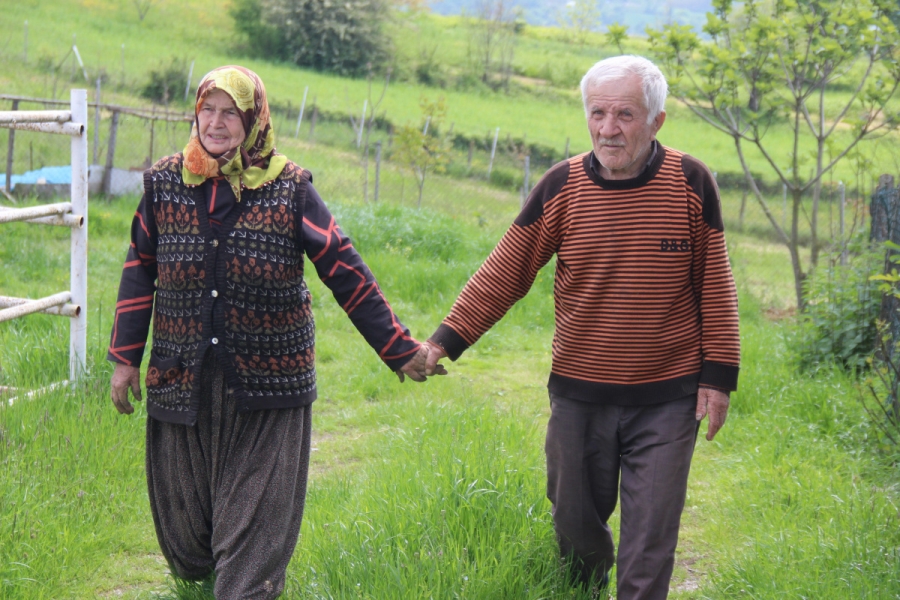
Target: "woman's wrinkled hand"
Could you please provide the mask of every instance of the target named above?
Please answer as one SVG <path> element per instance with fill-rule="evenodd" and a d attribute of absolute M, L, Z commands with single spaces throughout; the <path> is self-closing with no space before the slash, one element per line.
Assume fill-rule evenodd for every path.
<path fill-rule="evenodd" d="M 128 400 L 128 392 L 129 387 L 136 401 L 142 401 L 140 385 L 140 368 L 117 363 L 110 382 L 111 388 L 111 398 L 115 407 L 120 414 L 132 414 L 135 410 Z"/>
<path fill-rule="evenodd" d="M 434 357 L 432 355 L 436 348 L 442 352 L 444 352 L 429 342 L 422 344 L 412 359 L 397 371 L 397 375 L 401 382 L 404 382 L 406 376 L 417 382 L 424 382 L 431 375 L 446 375 L 447 371 L 443 366 L 436 363 L 440 356 Z"/>

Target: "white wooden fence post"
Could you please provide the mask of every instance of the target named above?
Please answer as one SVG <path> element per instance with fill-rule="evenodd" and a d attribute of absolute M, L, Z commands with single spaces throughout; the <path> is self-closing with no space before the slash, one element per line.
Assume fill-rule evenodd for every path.
<path fill-rule="evenodd" d="M 492 170 L 492 167 L 495 155 L 498 139 L 500 129 L 498 126 L 495 131 L 495 135 L 493 141 L 489 165 L 487 173 L 487 177 L 489 181 Z"/>
<path fill-rule="evenodd" d="M 375 145 L 376 153 L 375 163 L 376 161 L 375 170 L 375 179 L 374 200 L 377 204 L 379 198 L 380 176 L 380 171 L 382 152 L 382 141 L 378 140 Z"/>
<path fill-rule="evenodd" d="M 92 164 L 98 164 L 99 156 L 99 134 L 101 114 L 101 79 L 99 76 L 96 81 L 96 86 L 95 101 L 96 105 L 94 123 L 94 131 L 92 155 Z"/>
<path fill-rule="evenodd" d="M 76 381 L 83 373 L 86 366 L 87 315 L 86 311 L 87 287 L 88 146 L 87 141 L 88 106 L 86 89 L 72 89 L 70 95 L 70 111 L 13 111 L 0 113 L 0 126 L 12 129 L 20 129 L 71 136 L 71 160 L 72 164 L 70 202 L 23 208 L 0 207 L 0 223 L 20 221 L 69 227 L 71 231 L 70 290 L 36 300 L 0 296 L 0 322 L 38 312 L 70 317 L 70 340 L 69 381 Z"/>
<path fill-rule="evenodd" d="M 521 203 L 523 207 L 530 191 L 530 155 L 526 155 L 524 161 L 524 175 L 522 193 L 522 201 Z"/>
<path fill-rule="evenodd" d="M 192 79 L 192 75 L 194 67 L 195 61 L 192 61 L 191 65 L 190 65 L 184 97 L 185 103 L 188 99 L 191 87 Z M 152 156 L 151 159 L 152 161 Z"/>
<path fill-rule="evenodd" d="M 357 133 L 356 147 L 359 148 L 361 144 L 363 130 L 366 119 L 367 109 L 367 104 L 368 100 L 366 99 L 363 106 L 361 118 L 359 122 L 359 127 Z"/>
<path fill-rule="evenodd" d="M 839 216 L 839 226 L 841 245 L 842 248 L 840 258 L 840 264 L 846 267 L 848 258 L 847 241 L 845 238 L 845 223 L 846 189 L 842 181 L 839 184 L 840 193 Z"/>
<path fill-rule="evenodd" d="M 295 138 L 299 137 L 299 133 L 302 121 L 306 103 L 309 86 L 305 86 L 305 88 L 296 126 L 295 134 Z"/>
<path fill-rule="evenodd" d="M 79 314 L 72 318 L 70 329 L 70 353 L 69 378 L 73 381 L 77 380 L 86 367 L 87 313 L 87 278 L 88 200 L 87 127 L 88 118 L 87 99 L 87 89 L 74 89 L 70 91 L 72 122 L 84 124 L 84 130 L 80 136 L 73 136 L 71 142 L 72 167 L 71 182 L 71 196 L 72 212 L 77 215 L 82 215 L 84 219 L 83 227 L 72 230 L 71 240 L 70 279 L 70 289 L 73 303 L 81 307 Z"/>

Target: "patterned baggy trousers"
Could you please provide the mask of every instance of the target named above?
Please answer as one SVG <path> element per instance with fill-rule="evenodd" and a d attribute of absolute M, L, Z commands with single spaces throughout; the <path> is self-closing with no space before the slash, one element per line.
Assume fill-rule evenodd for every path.
<path fill-rule="evenodd" d="M 218 600 L 276 598 L 284 588 L 287 567 L 297 542 L 304 506 L 310 454 L 311 407 L 238 412 L 226 386 L 224 374 L 209 354 L 204 362 L 200 382 L 203 391 L 196 426 L 169 424 L 148 417 L 146 433 L 146 467 L 150 502 L 159 545 L 174 574 L 183 579 L 200 580 L 215 572 L 215 595 Z"/>

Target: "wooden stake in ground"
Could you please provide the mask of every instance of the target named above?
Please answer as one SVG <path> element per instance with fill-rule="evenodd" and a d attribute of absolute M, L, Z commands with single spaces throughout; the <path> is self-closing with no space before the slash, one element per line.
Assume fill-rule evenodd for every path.
<path fill-rule="evenodd" d="M 104 194 L 111 195 L 111 181 L 112 171 L 114 164 L 114 158 L 116 146 L 116 141 L 119 118 L 119 112 L 113 110 L 110 128 L 110 135 L 108 144 L 106 164 L 104 172 L 102 189 Z"/>
<path fill-rule="evenodd" d="M 8 136 L 8 149 L 6 169 L 5 188 L 4 188 L 7 196 L 11 195 L 11 179 L 13 166 L 15 131 L 15 129 L 10 128 Z M 13 100 L 11 111 L 18 111 L 19 101 L 17 100 Z"/>

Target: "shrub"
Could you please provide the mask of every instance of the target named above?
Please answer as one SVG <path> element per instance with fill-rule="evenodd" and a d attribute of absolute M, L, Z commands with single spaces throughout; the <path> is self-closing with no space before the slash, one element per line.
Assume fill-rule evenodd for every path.
<path fill-rule="evenodd" d="M 235 0 L 228 12 L 235 22 L 235 30 L 244 38 L 243 51 L 250 56 L 274 60 L 287 60 L 289 56 L 288 44 L 282 30 L 278 27 L 264 20 L 263 15 L 264 11 L 263 0 Z"/>
<path fill-rule="evenodd" d="M 290 60 L 300 66 L 347 76 L 358 76 L 367 73 L 370 67 L 377 71 L 384 70 L 390 59 L 388 39 L 383 30 L 385 21 L 389 12 L 384 0 L 344 0 L 338 3 L 331 0 L 237 0 L 230 11 L 236 28 L 246 39 L 248 50 L 254 55 L 274 60 Z"/>
<path fill-rule="evenodd" d="M 808 306 L 801 318 L 793 346 L 801 370 L 811 370 L 825 364 L 836 364 L 847 370 L 855 371 L 867 368 L 867 361 L 875 349 L 877 341 L 877 319 L 882 298 L 877 284 L 870 277 L 882 271 L 883 251 L 870 249 L 859 240 L 856 244 L 858 251 L 847 266 L 840 266 L 838 254 L 831 256 L 827 262 L 823 262 L 805 283 Z"/>
<path fill-rule="evenodd" d="M 158 69 L 154 69 L 149 72 L 149 79 L 140 90 L 140 95 L 152 101 L 164 104 L 168 104 L 174 100 L 181 100 L 187 81 L 188 68 L 181 59 L 173 58 L 169 64 L 160 66 Z"/>

